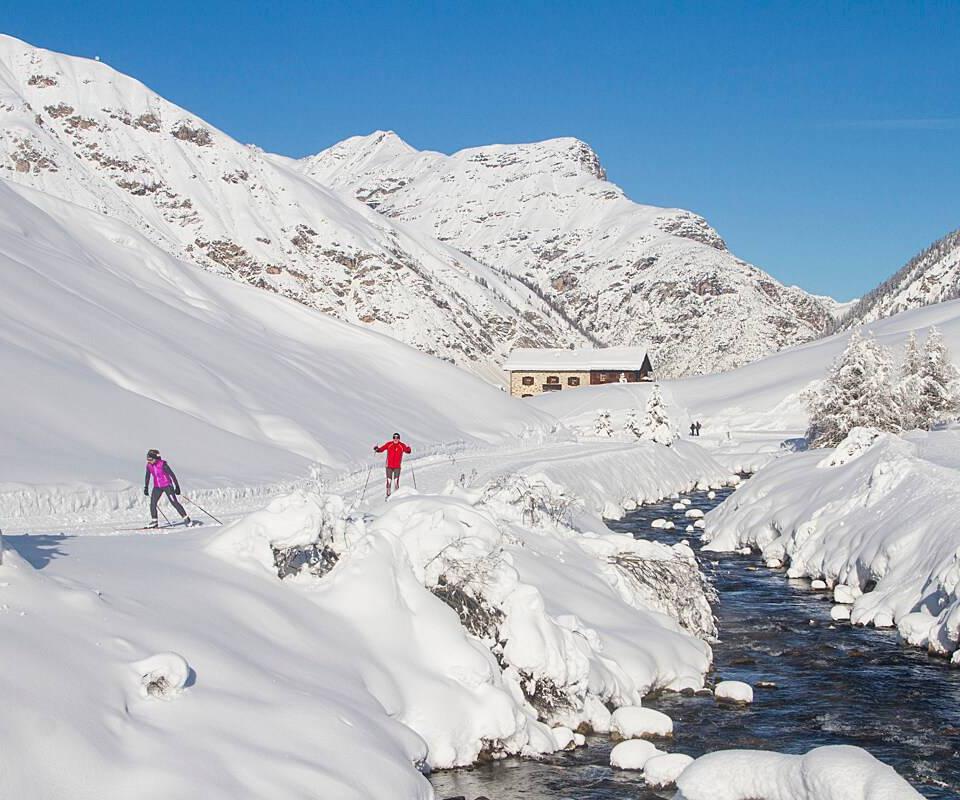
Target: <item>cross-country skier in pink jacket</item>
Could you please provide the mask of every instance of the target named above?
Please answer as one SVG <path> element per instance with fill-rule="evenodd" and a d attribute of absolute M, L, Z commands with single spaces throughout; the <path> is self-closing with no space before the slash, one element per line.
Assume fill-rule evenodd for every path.
<path fill-rule="evenodd" d="M 183 519 L 184 525 L 190 525 L 191 521 L 177 497 L 180 493 L 180 486 L 175 474 L 169 464 L 161 458 L 158 450 L 150 449 L 145 456 L 147 460 L 144 487 L 144 495 L 150 497 L 150 504 L 151 522 L 148 528 L 158 528 L 158 502 L 161 496 L 166 494 L 170 502 Z M 154 485 L 151 493 L 149 485 L 152 476 Z"/>

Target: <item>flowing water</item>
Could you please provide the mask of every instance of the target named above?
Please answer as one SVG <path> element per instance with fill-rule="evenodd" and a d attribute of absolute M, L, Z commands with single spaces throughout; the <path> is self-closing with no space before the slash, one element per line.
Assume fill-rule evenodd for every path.
<path fill-rule="evenodd" d="M 698 756 L 718 749 L 747 748 L 799 753 L 825 744 L 850 744 L 862 747 L 892 766 L 927 798 L 960 798 L 960 670 L 951 670 L 946 662 L 900 645 L 894 632 L 855 627 L 830 620 L 830 594 L 810 592 L 808 581 L 787 581 L 782 572 L 764 569 L 756 556 L 701 553 L 703 564 L 719 593 L 718 617 L 721 641 L 714 645 L 715 672 L 708 676 L 708 685 L 725 678 L 745 681 L 755 686 L 753 705 L 741 708 L 718 706 L 711 697 L 686 697 L 666 692 L 643 702 L 668 714 L 674 719 L 674 739 L 656 743 L 663 749 Z M 435 773 L 431 778 L 438 797 L 486 797 L 492 800 L 640 800 L 672 797 L 673 791 L 656 792 L 645 787 L 638 773 L 614 771 L 608 767 L 611 744 L 607 737 L 592 736 L 585 748 L 536 761 L 512 759 L 468 769 Z M 685 539 L 698 550 L 698 534 L 685 533 L 684 511 L 672 511 L 673 500 L 639 509 L 609 527 L 670 544 Z M 703 493 L 690 494 L 691 508 L 711 509 L 729 494 L 727 490 L 711 500 Z M 676 530 L 651 529 L 650 522 L 659 517 L 675 520 Z M 758 689 L 758 682 L 772 682 L 777 688 Z"/>

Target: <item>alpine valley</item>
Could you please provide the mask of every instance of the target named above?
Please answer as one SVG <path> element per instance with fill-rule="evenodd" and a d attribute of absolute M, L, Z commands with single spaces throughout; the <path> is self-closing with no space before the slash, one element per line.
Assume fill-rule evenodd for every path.
<path fill-rule="evenodd" d="M 833 323 L 833 302 L 784 285 L 734 255 L 704 219 L 691 212 L 636 204 L 607 179 L 598 157 L 584 142 L 567 137 L 533 144 L 473 148 L 450 155 L 417 151 L 391 132 L 355 137 L 298 162 L 240 142 L 103 63 L 40 50 L 9 36 L 0 37 L 0 176 L 121 220 L 177 258 L 294 299 L 340 319 L 364 325 L 498 382 L 500 360 L 515 346 L 564 346 L 646 343 L 656 353 L 657 369 L 664 376 L 724 371 L 820 335 Z"/>

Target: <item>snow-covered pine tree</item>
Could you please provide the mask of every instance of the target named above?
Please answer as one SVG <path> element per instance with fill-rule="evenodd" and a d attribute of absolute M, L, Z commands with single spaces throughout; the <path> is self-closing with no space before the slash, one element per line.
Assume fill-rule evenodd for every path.
<path fill-rule="evenodd" d="M 955 418 L 960 410 L 960 374 L 952 362 L 942 335 L 936 327 L 931 327 L 928 331 L 918 369 L 917 393 L 914 397 L 914 404 L 917 426 L 928 429 L 937 424 L 949 421 Z"/>
<path fill-rule="evenodd" d="M 922 422 L 918 419 L 918 402 L 921 380 L 920 376 L 923 358 L 917 340 L 916 331 L 911 331 L 905 345 L 904 358 L 900 379 L 897 389 L 898 398 L 901 410 L 901 425 L 905 431 L 922 426 Z"/>
<path fill-rule="evenodd" d="M 627 414 L 625 421 L 624 428 L 625 432 L 634 436 L 637 438 L 643 438 L 643 429 L 636 410 L 632 409 Z"/>
<path fill-rule="evenodd" d="M 613 437 L 613 429 L 610 416 L 610 411 L 605 409 L 600 409 L 594 424 L 594 431 L 597 436 L 606 437 Z"/>
<path fill-rule="evenodd" d="M 647 403 L 641 429 L 640 438 L 648 439 L 667 446 L 671 445 L 680 436 L 669 417 L 667 407 L 662 397 L 659 384 L 654 383 Z"/>
<path fill-rule="evenodd" d="M 863 337 L 859 331 L 854 331 L 844 352 L 838 357 L 822 385 L 807 396 L 810 424 L 807 435 L 814 447 L 834 446 L 844 439 L 849 431 L 855 427 L 870 427 L 893 432 L 901 430 L 901 413 L 898 394 L 891 385 L 891 356 L 873 337 Z"/>

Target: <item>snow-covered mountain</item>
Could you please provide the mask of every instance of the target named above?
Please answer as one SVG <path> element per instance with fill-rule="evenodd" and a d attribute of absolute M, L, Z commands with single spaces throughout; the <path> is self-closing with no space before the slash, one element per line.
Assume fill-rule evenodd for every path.
<path fill-rule="evenodd" d="M 661 374 L 712 372 L 735 367 L 786 346 L 809 340 L 822 332 L 832 319 L 827 303 L 795 287 L 785 287 L 767 274 L 731 254 L 719 234 L 702 218 L 688 211 L 636 204 L 608 180 L 597 156 L 584 142 L 569 137 L 531 144 L 478 147 L 448 155 L 417 151 L 391 131 L 350 138 L 300 162 L 301 170 L 325 186 L 344 188 L 391 220 L 400 220 L 467 253 L 502 274 L 517 276 L 598 343 L 606 345 L 650 341 Z"/>
<path fill-rule="evenodd" d="M 584 342 L 583 338 L 522 283 L 473 261 L 457 250 L 317 184 L 277 158 L 240 143 L 136 81 L 99 62 L 52 53 L 0 35 L 0 176 L 124 221 L 171 254 L 236 279 L 288 296 L 346 321 L 365 325 L 445 359 L 490 368 L 514 343 L 564 345 Z"/>
<path fill-rule="evenodd" d="M 891 316 L 898 313 L 960 297 L 960 228 L 948 234 L 932 244 L 911 259 L 889 279 L 867 294 L 851 307 L 839 321 L 838 327 L 845 329 Z"/>
<path fill-rule="evenodd" d="M 474 445 L 519 435 L 539 425 L 537 412 L 470 374 L 377 333 L 339 321 L 284 298 L 207 273 L 168 255 L 126 224 L 47 195 L 0 181 L 0 357 L 5 391 L 0 392 L 0 496 L 16 504 L 33 496 L 26 487 L 64 484 L 65 503 L 82 494 L 76 484 L 83 482 L 114 492 L 128 492 L 142 475 L 142 453 L 150 446 L 173 452 L 185 479 L 197 488 L 250 486 L 302 478 L 314 467 L 325 473 L 351 467 L 369 455 L 373 443 L 399 429 L 421 453 L 430 445 L 460 441 Z"/>

